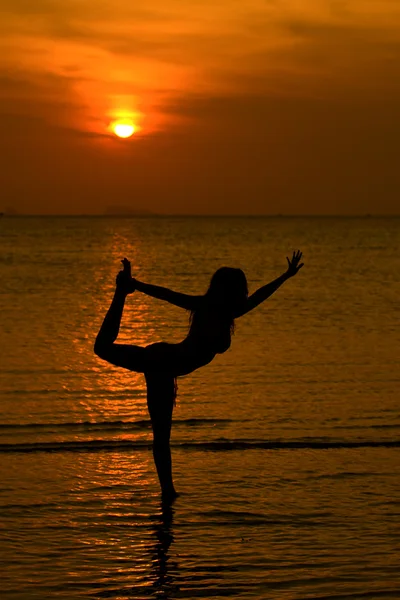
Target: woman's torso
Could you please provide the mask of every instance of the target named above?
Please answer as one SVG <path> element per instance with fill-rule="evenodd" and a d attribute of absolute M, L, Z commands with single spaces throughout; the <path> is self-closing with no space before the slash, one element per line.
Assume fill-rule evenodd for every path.
<path fill-rule="evenodd" d="M 189 332 L 185 342 L 188 342 L 201 352 L 212 352 L 216 354 L 222 353 L 229 349 L 231 342 L 231 320 L 222 307 L 214 306 L 208 306 L 205 304 L 196 311 L 193 315 Z"/>
<path fill-rule="evenodd" d="M 193 315 L 188 335 L 182 342 L 175 344 L 160 343 L 152 345 L 154 358 L 160 352 L 164 355 L 163 366 L 177 376 L 186 375 L 203 366 L 210 363 L 216 355 L 225 352 L 231 345 L 231 322 L 222 309 L 203 305 Z"/>
<path fill-rule="evenodd" d="M 181 344 L 188 356 L 188 360 L 192 360 L 195 365 L 202 366 L 208 363 L 218 354 L 223 353 L 229 349 L 231 342 L 230 320 L 226 316 L 222 310 L 215 307 L 204 306 L 197 310 L 193 315 L 189 332 L 185 340 Z"/>

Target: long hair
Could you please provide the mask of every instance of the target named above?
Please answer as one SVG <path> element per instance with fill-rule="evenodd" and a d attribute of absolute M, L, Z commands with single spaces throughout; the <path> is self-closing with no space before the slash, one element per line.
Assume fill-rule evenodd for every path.
<path fill-rule="evenodd" d="M 218 269 L 211 278 L 208 290 L 203 297 L 204 301 L 203 306 L 218 309 L 222 316 L 228 320 L 231 332 L 233 335 L 235 326 L 234 321 L 235 315 L 242 304 L 246 301 L 248 294 L 248 289 L 247 280 L 245 274 L 240 268 L 224 267 Z M 190 325 L 197 311 L 191 311 L 189 319 Z"/>

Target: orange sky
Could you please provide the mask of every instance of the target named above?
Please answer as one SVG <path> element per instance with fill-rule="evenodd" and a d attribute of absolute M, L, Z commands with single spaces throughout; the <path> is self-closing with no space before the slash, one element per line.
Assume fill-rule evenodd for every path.
<path fill-rule="evenodd" d="M 0 143 L 1 211 L 9 206 L 28 213 L 101 213 L 109 206 L 118 205 L 164 213 L 205 214 L 400 214 L 400 4 L 399 0 L 157 0 L 0 0 Z M 141 130 L 128 140 L 119 140 L 108 130 L 111 120 L 129 114 Z"/>

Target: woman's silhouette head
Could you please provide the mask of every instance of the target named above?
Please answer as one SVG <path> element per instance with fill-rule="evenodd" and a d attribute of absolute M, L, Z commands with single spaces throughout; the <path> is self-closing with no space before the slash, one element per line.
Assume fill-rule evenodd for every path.
<path fill-rule="evenodd" d="M 216 308 L 221 318 L 225 319 L 230 328 L 232 334 L 234 331 L 234 323 L 235 315 L 240 313 L 241 307 L 246 303 L 248 296 L 248 288 L 245 274 L 240 268 L 221 267 L 212 276 L 208 290 L 204 296 L 205 306 Z M 191 311 L 189 322 L 192 324 L 197 310 Z"/>
<path fill-rule="evenodd" d="M 221 267 L 212 276 L 209 287 L 206 293 L 206 298 L 213 303 L 225 307 L 234 311 L 242 305 L 247 300 L 248 292 L 247 280 L 244 272 L 240 268 L 225 267 Z"/>

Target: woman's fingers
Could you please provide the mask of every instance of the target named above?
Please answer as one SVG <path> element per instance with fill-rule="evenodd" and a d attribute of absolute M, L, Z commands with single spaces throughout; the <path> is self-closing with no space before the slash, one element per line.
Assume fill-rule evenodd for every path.
<path fill-rule="evenodd" d="M 302 262 L 299 266 L 299 263 L 302 257 L 302 252 L 299 250 L 295 251 L 293 251 L 293 255 L 291 260 L 286 255 L 286 259 L 288 263 L 288 268 L 294 270 L 292 269 L 298 270 L 305 264 L 303 263 Z"/>
<path fill-rule="evenodd" d="M 299 261 L 302 257 L 302 252 L 299 250 L 295 251 L 293 251 L 293 254 L 291 259 L 290 261 L 288 257 L 285 258 L 289 261 L 287 262 Z"/>
<path fill-rule="evenodd" d="M 301 259 L 302 257 L 302 253 L 299 249 L 294 255 L 294 259 L 297 264 Z"/>

